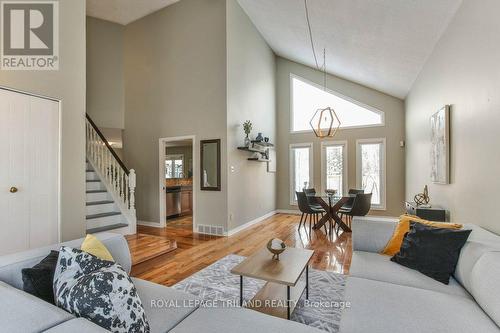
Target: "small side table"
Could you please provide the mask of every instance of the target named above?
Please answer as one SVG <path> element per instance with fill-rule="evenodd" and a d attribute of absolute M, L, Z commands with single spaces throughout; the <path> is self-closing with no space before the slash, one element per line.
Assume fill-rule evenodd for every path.
<path fill-rule="evenodd" d="M 442 208 L 437 206 L 433 206 L 429 208 L 425 208 L 417 206 L 415 202 L 405 202 L 406 212 L 409 214 L 414 215 L 426 220 L 433 221 L 437 221 L 446 222 L 446 210 Z"/>

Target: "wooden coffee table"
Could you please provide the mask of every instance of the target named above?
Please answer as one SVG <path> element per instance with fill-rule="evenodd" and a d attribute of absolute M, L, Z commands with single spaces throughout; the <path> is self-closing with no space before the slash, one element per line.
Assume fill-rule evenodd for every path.
<path fill-rule="evenodd" d="M 240 306 L 243 306 L 243 278 L 248 277 L 267 281 L 263 288 L 259 291 L 249 303 L 247 307 L 261 312 L 275 316 L 289 319 L 294 308 L 304 291 L 306 292 L 306 300 L 309 296 L 309 272 L 308 264 L 314 252 L 313 250 L 293 248 L 286 248 L 284 252 L 279 255 L 279 260 L 272 260 L 272 254 L 265 248 L 264 248 L 246 259 L 231 270 L 233 274 L 240 275 Z M 298 280 L 305 271 L 305 282 Z"/>

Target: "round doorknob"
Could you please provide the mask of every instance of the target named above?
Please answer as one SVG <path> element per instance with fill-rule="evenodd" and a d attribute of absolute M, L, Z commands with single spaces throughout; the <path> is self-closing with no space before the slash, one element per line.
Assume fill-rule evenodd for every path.
<path fill-rule="evenodd" d="M 15 187 L 11 187 L 10 189 L 10 193 L 15 193 L 19 190 Z"/>

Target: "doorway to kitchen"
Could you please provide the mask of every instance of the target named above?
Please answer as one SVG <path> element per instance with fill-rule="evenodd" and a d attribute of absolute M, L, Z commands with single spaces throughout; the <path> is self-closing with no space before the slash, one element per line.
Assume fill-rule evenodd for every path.
<path fill-rule="evenodd" d="M 160 216 L 161 226 L 170 229 L 174 229 L 185 230 L 191 232 L 194 230 L 195 188 L 196 178 L 196 143 L 195 136 L 183 136 L 177 137 L 163 138 L 159 140 L 159 152 L 160 208 Z"/>

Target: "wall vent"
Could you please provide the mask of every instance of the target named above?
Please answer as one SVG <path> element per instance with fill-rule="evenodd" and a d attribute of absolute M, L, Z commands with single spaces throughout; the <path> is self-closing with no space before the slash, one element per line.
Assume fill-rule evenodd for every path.
<path fill-rule="evenodd" d="M 202 225 L 198 224 L 197 227 L 198 233 L 202 234 L 215 235 L 220 236 L 224 236 L 224 228 L 221 226 Z"/>

